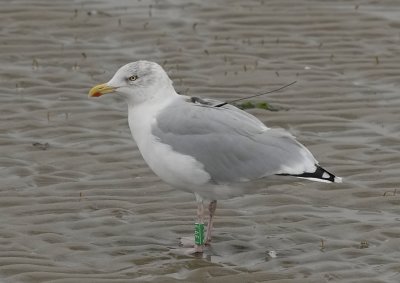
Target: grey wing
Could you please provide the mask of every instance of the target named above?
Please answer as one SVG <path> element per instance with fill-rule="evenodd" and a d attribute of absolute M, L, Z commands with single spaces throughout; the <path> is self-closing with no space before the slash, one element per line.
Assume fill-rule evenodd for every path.
<path fill-rule="evenodd" d="M 176 108 L 179 107 L 189 107 L 194 105 L 189 104 L 193 103 L 198 106 L 203 106 L 206 108 L 210 108 L 214 110 L 222 109 L 227 109 L 235 112 L 232 118 L 235 120 L 238 119 L 245 119 L 244 123 L 246 123 L 249 129 L 253 129 L 257 132 L 261 128 L 267 128 L 262 122 L 252 115 L 246 112 L 241 110 L 234 106 L 229 104 L 225 104 L 224 106 L 220 107 L 213 107 L 211 106 L 223 104 L 223 102 L 218 100 L 206 98 L 190 97 L 181 95 L 182 99 L 177 101 L 178 103 L 171 106 Z M 218 118 L 222 118 L 224 121 L 223 115 L 218 115 Z M 184 101 L 191 102 L 188 104 L 184 104 Z M 202 109 L 201 111 L 210 111 L 208 110 Z M 243 127 L 242 130 L 246 130 Z M 178 104 L 180 102 L 182 105 Z M 228 114 L 232 115 L 233 113 Z"/>
<path fill-rule="evenodd" d="M 298 174 L 315 171 L 316 160 L 308 150 L 294 139 L 288 132 L 280 129 L 269 129 L 256 118 L 248 113 L 229 105 L 218 108 L 190 103 L 178 99 L 158 114 L 156 123 L 152 129 L 152 133 L 161 142 L 170 146 L 174 151 L 193 157 L 203 165 L 205 171 L 209 173 L 213 182 L 221 184 L 246 181 L 276 174 Z"/>

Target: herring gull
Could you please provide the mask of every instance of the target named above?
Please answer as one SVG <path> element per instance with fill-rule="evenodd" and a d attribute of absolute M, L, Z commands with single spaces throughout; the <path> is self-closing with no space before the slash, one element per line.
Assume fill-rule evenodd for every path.
<path fill-rule="evenodd" d="M 242 183 L 273 176 L 290 176 L 328 183 L 338 183 L 342 180 L 321 167 L 308 149 L 297 141 L 291 134 L 284 130 L 269 128 L 254 116 L 229 104 L 224 104 L 217 100 L 196 98 L 177 94 L 167 73 L 157 63 L 146 61 L 136 61 L 128 64 L 120 68 L 109 82 L 95 86 L 89 92 L 89 97 L 98 97 L 107 93 L 118 93 L 125 98 L 128 105 L 128 122 L 133 137 L 144 159 L 153 172 L 166 182 L 176 188 L 194 193 L 198 204 L 195 232 L 194 252 L 202 252 L 205 244 L 209 244 L 211 240 L 211 231 L 217 200 L 241 191 L 236 189 Z M 204 211 L 203 201 L 209 201 L 209 218 L 204 236 Z"/>

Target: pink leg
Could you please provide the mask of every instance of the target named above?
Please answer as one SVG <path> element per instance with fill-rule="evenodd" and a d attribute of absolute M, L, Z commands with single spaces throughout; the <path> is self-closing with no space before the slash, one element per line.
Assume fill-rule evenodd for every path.
<path fill-rule="evenodd" d="M 211 240 L 211 233 L 213 226 L 213 219 L 217 205 L 217 201 L 215 200 L 214 200 L 210 202 L 209 207 L 209 219 L 207 227 L 206 242 L 206 244 L 210 244 Z"/>

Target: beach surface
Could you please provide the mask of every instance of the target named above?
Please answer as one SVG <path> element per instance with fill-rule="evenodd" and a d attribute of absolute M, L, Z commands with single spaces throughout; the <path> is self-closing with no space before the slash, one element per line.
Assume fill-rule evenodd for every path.
<path fill-rule="evenodd" d="M 400 282 L 400 94 L 400 5 L 398 1 L 309 1 L 305 0 L 211 1 L 122 1 L 17 0 L 3 2 L 0 11 L 0 282 L 84 282 L 281 282 L 285 283 L 356 282 L 369 283 Z M 247 110 L 269 126 L 286 128 L 310 149 L 323 167 L 343 178 L 343 184 L 323 184 L 288 178 L 254 182 L 246 195 L 218 202 L 213 242 L 202 257 L 185 256 L 179 245 L 179 237 L 193 235 L 196 205 L 194 196 L 168 186 L 152 173 L 144 162 L 128 128 L 126 105 L 118 96 L 107 95 L 97 99 L 88 99 L 87 94 L 92 86 L 108 81 L 121 65 L 141 59 L 156 61 L 166 69 L 179 93 L 193 96 L 214 98 L 226 101 L 278 88 L 293 81 L 298 81 L 293 86 L 257 99 L 268 102 L 276 111 L 257 109 Z"/>

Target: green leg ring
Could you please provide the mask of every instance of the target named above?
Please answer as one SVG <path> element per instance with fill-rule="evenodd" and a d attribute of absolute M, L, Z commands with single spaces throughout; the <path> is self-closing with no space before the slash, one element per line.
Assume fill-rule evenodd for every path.
<path fill-rule="evenodd" d="M 198 245 L 204 245 L 205 240 L 204 235 L 204 223 L 195 223 L 195 231 L 194 235 L 195 239 L 195 244 Z"/>

